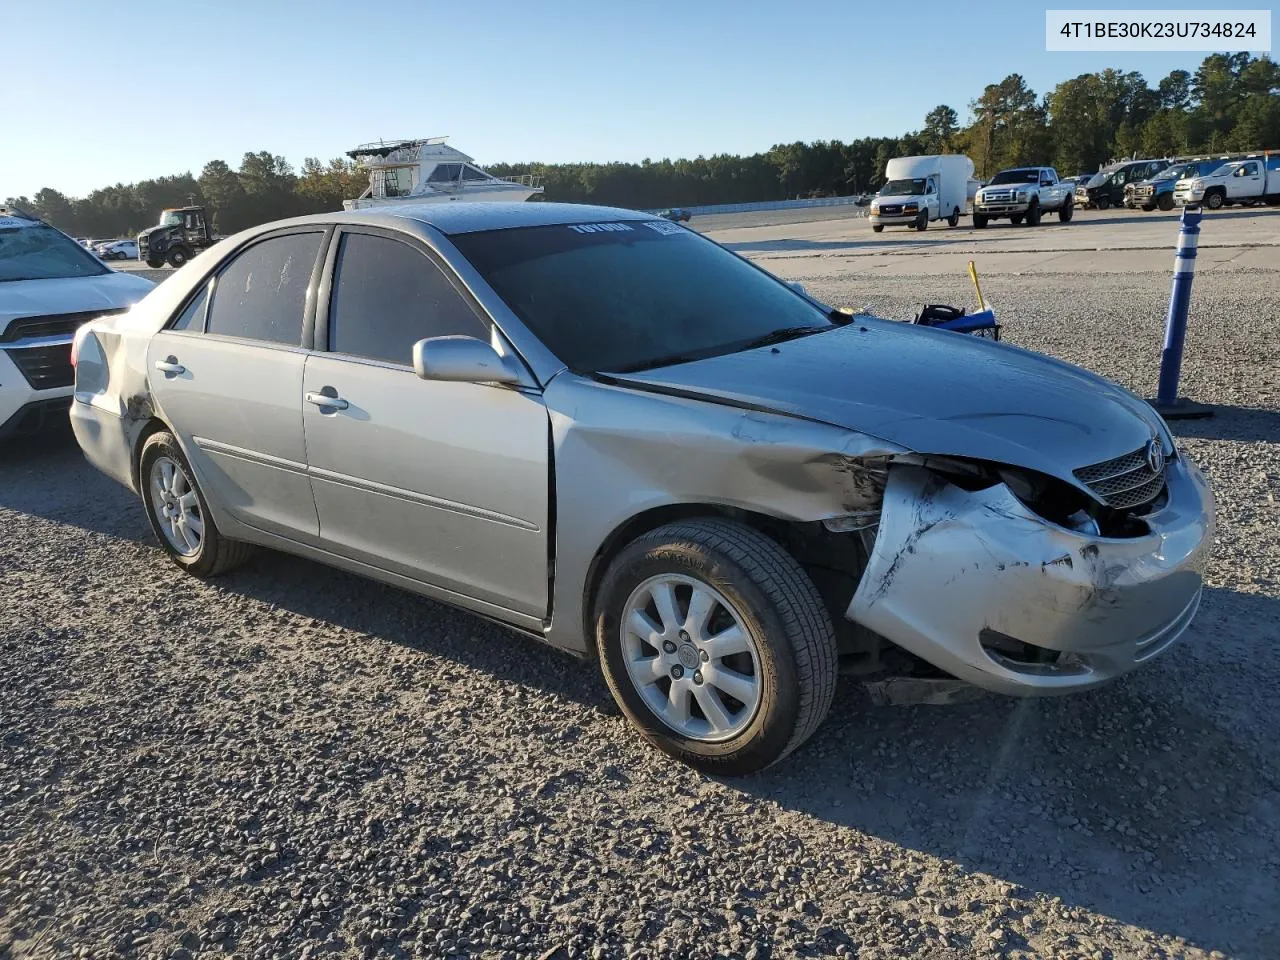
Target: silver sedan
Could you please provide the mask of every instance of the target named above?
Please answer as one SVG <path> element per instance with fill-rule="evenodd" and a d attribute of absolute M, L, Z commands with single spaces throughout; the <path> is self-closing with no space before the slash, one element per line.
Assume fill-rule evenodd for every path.
<path fill-rule="evenodd" d="M 804 743 L 831 705 L 841 660 L 862 671 L 941 675 L 1001 693 L 1031 695 L 1088 689 L 1149 661 L 1185 633 L 1197 609 L 1213 522 L 1211 493 L 1153 409 L 1127 392 L 1080 369 L 1000 343 L 834 310 L 680 225 L 632 211 L 574 205 L 497 203 L 418 206 L 310 217 L 253 228 L 207 250 L 127 314 L 94 322 L 77 335 L 73 428 L 90 461 L 140 494 L 161 547 L 189 574 L 212 577 L 243 561 L 254 546 L 290 551 L 470 610 L 599 663 L 615 699 L 643 736 L 666 752 L 707 771 L 734 775 L 764 768 Z"/>

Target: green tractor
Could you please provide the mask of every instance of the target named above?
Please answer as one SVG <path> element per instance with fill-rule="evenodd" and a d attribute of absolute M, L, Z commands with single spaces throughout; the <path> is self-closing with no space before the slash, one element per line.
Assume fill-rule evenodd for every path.
<path fill-rule="evenodd" d="M 219 239 L 213 232 L 204 206 L 193 205 L 179 208 L 167 208 L 162 211 L 157 225 L 140 233 L 137 238 L 139 260 L 145 260 L 149 266 L 158 269 L 166 263 L 175 268 L 181 267 L 200 251 L 213 245 Z"/>

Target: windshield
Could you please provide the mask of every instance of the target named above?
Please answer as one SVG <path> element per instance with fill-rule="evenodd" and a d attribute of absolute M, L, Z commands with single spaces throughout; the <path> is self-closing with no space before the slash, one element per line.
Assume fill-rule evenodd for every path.
<path fill-rule="evenodd" d="M 1195 174 L 1197 167 L 1195 163 L 1178 165 L 1169 167 L 1153 177 L 1152 179 L 1157 180 L 1179 179 L 1186 176 Z"/>
<path fill-rule="evenodd" d="M 181 226 L 183 223 L 183 214 L 178 211 L 165 211 L 161 216 L 159 223 L 160 226 Z"/>
<path fill-rule="evenodd" d="M 0 217 L 0 282 L 96 276 L 108 273 L 108 269 L 76 242 L 48 225 L 9 217 Z"/>
<path fill-rule="evenodd" d="M 995 175 L 991 180 L 990 185 L 1031 183 L 1039 185 L 1039 169 L 1032 169 L 1019 169 L 1003 171 Z"/>
<path fill-rule="evenodd" d="M 1240 166 L 1240 162 L 1228 162 L 1214 169 L 1206 176 L 1228 176 L 1232 171 Z"/>
<path fill-rule="evenodd" d="M 481 232 L 452 236 L 454 244 L 537 337 L 571 369 L 582 372 L 635 370 L 737 351 L 778 331 L 807 331 L 837 326 L 821 311 L 778 280 L 699 235 L 665 220 L 543 226 Z"/>
<path fill-rule="evenodd" d="M 923 177 L 914 179 L 900 179 L 888 181 L 879 191 L 879 196 L 913 196 L 924 195 L 926 188 L 926 181 Z"/>
<path fill-rule="evenodd" d="M 1116 171 L 1113 169 L 1101 171 L 1089 178 L 1086 187 L 1091 188 L 1099 187 L 1106 183 Z"/>

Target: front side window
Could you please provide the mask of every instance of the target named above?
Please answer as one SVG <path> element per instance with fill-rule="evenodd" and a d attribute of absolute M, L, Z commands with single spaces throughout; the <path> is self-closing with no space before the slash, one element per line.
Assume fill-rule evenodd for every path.
<path fill-rule="evenodd" d="M 463 181 L 470 181 L 489 180 L 489 175 L 473 166 L 464 166 L 462 175 Z"/>
<path fill-rule="evenodd" d="M 451 182 L 458 180 L 461 173 L 462 165 L 458 163 L 440 163 L 433 169 L 428 178 L 428 182 L 434 183 Z"/>
<path fill-rule="evenodd" d="M 489 330 L 451 283 L 444 272 L 420 251 L 405 243 L 385 237 L 362 234 L 347 234 L 342 238 L 329 314 L 329 343 L 330 351 L 405 365 L 412 364 L 412 345 L 420 339 L 443 336 L 464 335 L 489 340 Z"/>
<path fill-rule="evenodd" d="M 1239 169 L 1235 175 L 1249 177 L 1259 175 L 1259 165 L 1255 162 L 1250 162 Z"/>
<path fill-rule="evenodd" d="M 743 350 L 775 336 L 798 336 L 833 328 L 837 325 L 814 305 L 781 282 L 696 233 L 664 220 L 640 220 L 593 224 L 568 224 L 478 232 L 453 236 L 455 245 L 537 337 L 572 370 L 620 372 L 654 367 Z"/>
<path fill-rule="evenodd" d="M 218 276 L 207 323 L 208 333 L 289 345 L 299 345 L 309 284 L 323 236 L 319 231 L 273 237 L 258 243 L 239 254 Z"/>
<path fill-rule="evenodd" d="M 106 274 L 110 271 L 78 243 L 47 224 L 14 217 L 0 216 L 0 282 L 88 277 Z"/>

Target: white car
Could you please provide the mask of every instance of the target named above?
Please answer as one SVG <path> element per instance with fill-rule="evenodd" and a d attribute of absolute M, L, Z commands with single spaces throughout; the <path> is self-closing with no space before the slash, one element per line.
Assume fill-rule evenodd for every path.
<path fill-rule="evenodd" d="M 74 374 L 69 347 L 79 325 L 107 314 L 122 312 L 150 292 L 154 285 L 142 277 L 112 271 L 71 238 L 38 219 L 0 208 L 0 437 L 39 431 L 49 417 L 66 418 L 73 391 Z"/>
<path fill-rule="evenodd" d="M 122 239 L 101 244 L 95 251 L 100 258 L 107 261 L 118 260 L 138 260 L 138 246 L 136 240 L 128 239 Z"/>

